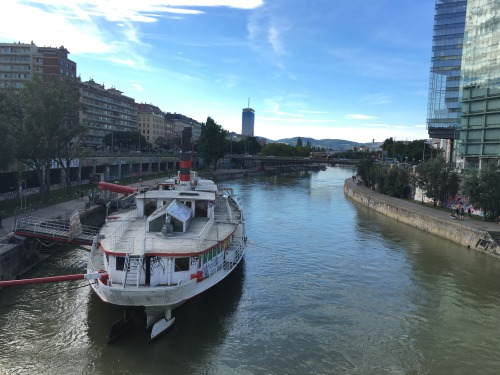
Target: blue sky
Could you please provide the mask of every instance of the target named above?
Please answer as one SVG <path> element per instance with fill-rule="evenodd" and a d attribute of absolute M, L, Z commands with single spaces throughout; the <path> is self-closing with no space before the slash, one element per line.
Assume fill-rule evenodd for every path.
<path fill-rule="evenodd" d="M 82 80 L 92 79 L 109 87 L 114 87 L 141 102 L 152 103 L 166 112 L 178 112 L 204 123 L 209 115 L 227 130 L 241 133 L 241 110 L 246 107 L 250 96 L 250 105 L 256 112 L 255 135 L 275 139 L 299 136 L 320 139 L 344 139 L 359 142 L 382 141 L 392 136 L 401 141 L 428 138 L 425 126 L 433 28 L 434 0 L 108 0 L 3 0 L 0 15 L 0 41 L 28 43 L 32 41 L 39 46 L 65 46 L 70 52 L 70 58 L 75 61 Z"/>

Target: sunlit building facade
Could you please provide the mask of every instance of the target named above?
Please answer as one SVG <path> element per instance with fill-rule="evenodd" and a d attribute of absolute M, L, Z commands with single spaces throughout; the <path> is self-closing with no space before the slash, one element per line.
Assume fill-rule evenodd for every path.
<path fill-rule="evenodd" d="M 150 144 L 154 146 L 158 138 L 166 139 L 165 114 L 158 107 L 151 104 L 142 103 L 138 105 L 138 130 L 145 138 Z"/>
<path fill-rule="evenodd" d="M 114 88 L 107 88 L 103 85 L 99 84 L 92 80 L 80 83 L 80 100 L 82 104 L 82 109 L 80 113 L 81 122 L 88 127 L 88 133 L 84 142 L 88 146 L 92 146 L 98 149 L 104 147 L 104 137 L 108 134 L 120 131 L 137 132 L 138 128 L 137 118 L 138 114 L 138 108 L 134 98 L 123 95 L 122 92 Z"/>
<path fill-rule="evenodd" d="M 498 164 L 500 157 L 500 11 L 500 0 L 468 0 L 462 63 L 461 88 L 462 111 L 460 137 L 457 153 L 458 158 L 464 168 L 471 169 L 480 169 L 484 161 L 495 160 Z"/>
<path fill-rule="evenodd" d="M 467 3 L 467 0 L 436 0 L 432 49 L 432 55 L 427 112 L 427 126 L 429 137 L 447 140 L 447 160 L 452 165 L 453 157 L 454 142 L 458 135 L 457 131 L 460 127 L 460 100 L 459 96 L 461 71 L 461 62 Z"/>
<path fill-rule="evenodd" d="M 0 43 L 0 88 L 10 88 L 19 89 L 23 87 L 25 83 L 32 80 L 36 74 L 46 80 L 51 76 L 67 76 L 72 78 L 76 78 L 77 64 L 68 58 L 69 52 L 63 45 L 57 48 L 53 47 L 39 47 L 32 43 L 19 43 Z"/>

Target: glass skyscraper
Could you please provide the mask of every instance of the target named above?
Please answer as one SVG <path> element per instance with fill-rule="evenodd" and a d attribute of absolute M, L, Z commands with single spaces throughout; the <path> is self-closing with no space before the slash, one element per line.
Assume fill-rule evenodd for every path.
<path fill-rule="evenodd" d="M 242 114 L 242 135 L 252 137 L 254 136 L 254 129 L 255 113 L 253 109 L 251 108 L 244 108 Z"/>
<path fill-rule="evenodd" d="M 461 120 L 460 143 L 457 149 L 457 154 L 465 169 L 480 169 L 483 162 L 487 160 L 500 161 L 500 0 L 468 0 L 462 62 L 461 87 L 462 115 Z"/>
<path fill-rule="evenodd" d="M 467 0 L 436 0 L 434 22 L 434 28 L 432 50 L 432 55 L 427 114 L 427 126 L 429 137 L 450 140 L 448 160 L 451 160 L 454 141 L 457 137 L 456 130 L 460 128 L 460 103 L 459 94 L 461 70 L 462 47 L 464 34 Z"/>

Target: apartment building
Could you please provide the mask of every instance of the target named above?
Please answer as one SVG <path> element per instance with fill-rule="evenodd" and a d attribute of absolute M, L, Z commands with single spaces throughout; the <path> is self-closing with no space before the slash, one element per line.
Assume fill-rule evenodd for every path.
<path fill-rule="evenodd" d="M 150 144 L 154 145 L 156 141 L 159 137 L 166 139 L 165 114 L 157 107 L 151 104 L 142 103 L 138 105 L 138 127 L 139 131 L 145 138 Z"/>
<path fill-rule="evenodd" d="M 133 98 L 123 95 L 123 93 L 115 88 L 105 88 L 104 84 L 99 84 L 92 80 L 80 83 L 80 97 L 83 107 L 80 115 L 82 123 L 88 127 L 88 133 L 84 143 L 88 146 L 92 146 L 98 149 L 104 147 L 104 137 L 111 132 L 124 131 L 136 132 L 139 130 L 137 121 L 138 115 L 138 108 L 137 104 Z"/>
<path fill-rule="evenodd" d="M 197 141 L 201 135 L 201 128 L 202 124 L 195 120 L 181 114 L 167 112 L 165 115 L 165 123 L 166 139 L 173 139 L 180 136 L 183 128 L 186 127 L 192 127 L 192 137 L 193 141 Z"/>
<path fill-rule="evenodd" d="M 63 46 L 57 48 L 51 47 L 39 47 L 32 43 L 28 44 L 20 43 L 0 43 L 0 88 L 22 88 L 26 82 L 31 80 L 34 75 L 38 75 L 47 80 L 51 75 L 58 75 L 67 76 L 75 78 L 77 75 L 77 64 L 68 58 L 69 51 Z"/>

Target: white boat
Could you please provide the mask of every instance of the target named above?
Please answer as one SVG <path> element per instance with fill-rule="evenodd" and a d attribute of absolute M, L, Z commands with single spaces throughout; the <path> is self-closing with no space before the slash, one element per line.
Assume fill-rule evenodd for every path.
<path fill-rule="evenodd" d="M 93 289 L 103 302 L 126 307 L 141 306 L 145 308 L 148 328 L 152 326 L 151 339 L 156 337 L 172 325 L 175 319 L 172 315 L 173 309 L 217 284 L 230 274 L 240 262 L 244 254 L 246 241 L 242 211 L 231 190 L 219 187 L 213 181 L 200 178 L 197 173 L 184 168 L 181 156 L 181 171 L 179 175 L 160 184 L 160 189 L 135 193 L 135 207 L 118 211 L 109 216 L 92 246 L 88 264 L 88 273 L 104 272 L 109 277 L 90 281 Z M 104 188 L 111 190 L 113 184 L 105 183 Z"/>

